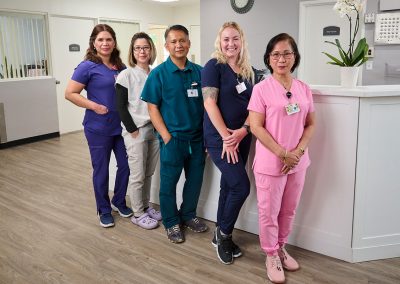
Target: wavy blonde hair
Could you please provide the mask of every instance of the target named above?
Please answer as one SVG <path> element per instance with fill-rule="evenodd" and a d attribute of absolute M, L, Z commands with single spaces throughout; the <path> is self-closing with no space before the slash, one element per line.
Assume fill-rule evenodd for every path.
<path fill-rule="evenodd" d="M 227 59 L 223 53 L 221 47 L 221 35 L 224 30 L 229 27 L 234 29 L 238 31 L 240 36 L 241 44 L 241 48 L 238 59 L 237 64 L 240 70 L 239 76 L 240 75 L 247 80 L 254 83 L 254 77 L 255 77 L 253 69 L 250 63 L 250 57 L 248 52 L 247 43 L 245 39 L 243 31 L 240 27 L 236 22 L 225 22 L 220 29 L 216 38 L 214 46 L 215 50 L 211 56 L 216 59 L 218 63 L 227 64 Z"/>

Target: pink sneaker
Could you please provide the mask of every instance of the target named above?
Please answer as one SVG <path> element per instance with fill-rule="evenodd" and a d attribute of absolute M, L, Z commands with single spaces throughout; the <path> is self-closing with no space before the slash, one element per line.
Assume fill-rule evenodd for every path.
<path fill-rule="evenodd" d="M 284 283 L 285 281 L 285 277 L 281 262 L 281 261 L 278 255 L 270 256 L 267 255 L 266 268 L 267 266 L 267 275 L 270 281 L 274 283 Z"/>
<path fill-rule="evenodd" d="M 147 229 L 153 229 L 159 226 L 158 221 L 150 217 L 148 213 L 144 213 L 139 217 L 131 217 L 131 222 L 136 225 L 137 225 L 142 228 Z"/>
<path fill-rule="evenodd" d="M 300 267 L 297 261 L 291 256 L 288 253 L 284 247 L 282 247 L 278 250 L 278 254 L 280 258 L 283 268 L 284 268 L 289 271 L 295 271 L 299 269 Z"/>
<path fill-rule="evenodd" d="M 151 207 L 150 207 L 148 208 L 147 208 L 145 212 L 152 218 L 158 221 L 162 220 L 162 217 L 160 212 Z"/>

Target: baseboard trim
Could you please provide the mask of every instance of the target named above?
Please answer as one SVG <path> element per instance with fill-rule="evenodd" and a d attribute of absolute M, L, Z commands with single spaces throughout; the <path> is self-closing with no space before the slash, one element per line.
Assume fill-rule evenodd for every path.
<path fill-rule="evenodd" d="M 7 148 L 21 145 L 35 142 L 52 138 L 60 137 L 60 133 L 58 132 L 55 132 L 47 134 L 41 135 L 40 135 L 12 141 L 4 143 L 0 143 L 0 149 L 4 149 Z"/>

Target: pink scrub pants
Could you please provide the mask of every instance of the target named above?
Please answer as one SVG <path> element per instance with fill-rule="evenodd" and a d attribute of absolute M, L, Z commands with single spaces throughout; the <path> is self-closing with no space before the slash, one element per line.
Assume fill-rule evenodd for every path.
<path fill-rule="evenodd" d="M 279 176 L 272 176 L 258 173 L 254 173 L 256 182 L 259 220 L 259 235 L 261 247 L 267 255 L 276 255 L 278 249 L 285 244 L 291 231 L 296 209 L 298 205 L 304 184 L 306 169 L 291 174 Z"/>

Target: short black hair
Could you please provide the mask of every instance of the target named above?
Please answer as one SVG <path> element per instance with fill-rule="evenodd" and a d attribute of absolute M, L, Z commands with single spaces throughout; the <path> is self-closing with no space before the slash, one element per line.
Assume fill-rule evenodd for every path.
<path fill-rule="evenodd" d="M 186 27 L 185 27 L 182 25 L 173 25 L 169 27 L 168 27 L 165 32 L 164 36 L 165 40 L 166 40 L 170 31 L 180 31 L 184 32 L 189 38 L 189 32 Z"/>
<path fill-rule="evenodd" d="M 280 33 L 272 38 L 269 42 L 266 48 L 266 50 L 264 56 L 264 62 L 267 67 L 270 71 L 272 75 L 273 71 L 270 65 L 269 58 L 270 58 L 270 54 L 273 50 L 278 42 L 284 41 L 288 41 L 291 46 L 294 53 L 295 59 L 295 61 L 293 67 L 291 68 L 291 72 L 292 72 L 297 68 L 300 63 L 301 56 L 300 56 L 297 45 L 294 39 L 289 34 L 285 33 Z"/>

